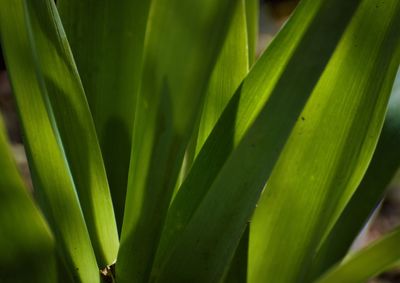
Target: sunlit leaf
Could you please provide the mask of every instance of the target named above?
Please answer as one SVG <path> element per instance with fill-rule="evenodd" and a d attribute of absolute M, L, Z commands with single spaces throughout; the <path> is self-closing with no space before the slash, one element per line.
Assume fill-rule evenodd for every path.
<path fill-rule="evenodd" d="M 171 206 L 161 244 L 159 271 L 158 275 L 159 281 L 182 281 L 203 282 L 217 280 L 225 266 L 231 258 L 258 199 L 260 193 L 285 143 L 309 96 L 313 91 L 338 44 L 342 41 L 343 34 L 358 6 L 359 1 L 303 1 L 287 24 L 253 68 L 227 107 L 200 153 Z M 387 56 L 382 58 L 380 62 L 385 63 L 391 58 L 392 52 L 388 52 Z M 368 22 L 367 17 L 359 16 L 357 21 Z M 383 119 L 383 111 L 377 111 L 377 117 Z M 389 34 L 388 39 L 398 38 L 394 35 Z M 382 95 L 382 105 L 388 96 Z M 385 108 L 378 103 L 376 109 Z M 270 280 L 275 281 L 273 277 L 261 281 Z M 291 276 L 290 272 L 282 276 Z"/>
<path fill-rule="evenodd" d="M 250 67 L 254 63 L 256 55 L 256 51 L 258 42 L 259 22 L 259 2 L 261 1 L 255 0 L 245 0 L 246 8 L 246 19 L 247 25 L 248 43 L 248 47 L 249 59 Z"/>
<path fill-rule="evenodd" d="M 269 181 L 252 221 L 250 238 L 249 273 L 249 282 L 263 282 L 267 280 L 275 282 L 302 282 L 311 264 L 313 256 L 331 220 L 339 215 L 359 184 L 370 161 L 380 133 L 391 89 L 399 63 L 400 39 L 400 1 L 369 1 L 361 1 L 351 21 L 313 92 L 310 100 L 301 114 Z M 330 12 L 340 8 L 336 3 Z"/>
<path fill-rule="evenodd" d="M 359 232 L 382 198 L 389 184 L 400 165 L 400 87 L 395 87 L 392 93 L 385 121 L 379 141 L 371 162 L 366 173 L 357 189 L 327 237 L 323 242 L 314 261 L 313 265 L 312 276 L 316 276 L 344 257 Z M 397 81 L 400 82 L 400 75 L 397 75 Z"/>
<path fill-rule="evenodd" d="M 150 10 L 150 27 L 146 37 L 142 81 L 136 107 L 129 178 L 121 240 L 121 246 L 117 261 L 116 272 L 120 282 L 144 281 L 148 278 L 162 228 L 183 158 L 184 152 L 191 134 L 207 85 L 212 70 L 225 38 L 235 5 L 240 0 L 194 0 L 190 1 L 168 0 L 153 0 Z"/>
<path fill-rule="evenodd" d="M 63 92 L 52 93 L 48 91 L 59 85 L 55 84 L 48 89 L 48 77 L 44 77 L 41 68 L 44 64 L 53 62 L 53 67 L 45 70 L 52 73 L 50 78 L 60 78 L 69 86 L 70 80 L 64 80 L 68 75 L 74 75 L 73 69 L 64 65 L 62 58 L 67 59 L 64 48 L 54 49 L 57 42 L 60 44 L 64 41 L 56 41 L 47 46 L 46 41 L 53 36 L 62 36 L 51 33 L 58 31 L 53 20 L 54 5 L 52 1 L 42 0 L 26 3 L 22 0 L 12 1 L 2 0 L 0 12 L 0 30 L 2 46 L 4 53 L 23 128 L 30 167 L 33 178 L 34 186 L 43 210 L 56 239 L 56 246 L 65 259 L 71 272 L 77 282 L 99 282 L 99 274 L 93 250 L 73 181 L 54 115 L 51 109 L 49 95 L 58 93 L 61 100 Z M 41 58 L 38 54 L 46 45 L 48 48 Z M 32 29 L 36 29 L 37 41 L 33 38 Z M 66 115 L 70 112 L 62 112 L 57 115 Z M 48 24 L 40 26 L 43 21 Z M 64 111 L 70 110 L 67 105 Z M 40 37 L 44 35 L 49 37 Z"/>

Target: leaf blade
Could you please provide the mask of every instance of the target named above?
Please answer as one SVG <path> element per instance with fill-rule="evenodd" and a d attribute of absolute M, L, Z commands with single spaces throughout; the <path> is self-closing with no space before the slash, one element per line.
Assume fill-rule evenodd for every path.
<path fill-rule="evenodd" d="M 2 251 L 0 255 L 0 282 L 54 282 L 56 277 L 55 266 L 54 239 L 44 219 L 27 192 L 7 144 L 4 126 L 0 117 L 0 166 L 2 169 L 0 176 L 0 223 L 1 227 L 0 240 L 0 246 Z M 38 258 L 43 259 L 38 262 Z"/>
<path fill-rule="evenodd" d="M 245 0 L 246 6 L 246 17 L 247 25 L 248 43 L 249 63 L 251 67 L 256 59 L 256 54 L 258 38 L 259 20 L 259 15 L 260 11 L 259 6 L 260 4 L 258 0 Z"/>
<path fill-rule="evenodd" d="M 342 263 L 334 267 L 314 282 L 323 283 L 337 282 L 350 283 L 364 282 L 375 275 L 388 269 L 400 259 L 400 254 L 397 248 L 400 240 L 400 230 L 396 228 L 396 230 L 387 235 L 383 238 L 374 242 L 368 246 L 345 259 Z"/>
<path fill-rule="evenodd" d="M 196 0 L 191 2 L 155 0 L 150 9 L 150 28 L 147 34 L 140 94 L 137 100 L 127 197 L 121 240 L 121 249 L 118 257 L 117 272 L 120 282 L 129 282 L 133 280 L 144 281 L 148 279 L 164 220 L 183 159 L 183 155 L 195 122 L 199 104 L 201 104 L 210 74 L 220 49 L 233 13 L 233 1 Z"/>
<path fill-rule="evenodd" d="M 151 0 L 130 0 L 120 1 L 116 4 L 109 0 L 96 1 L 62 0 L 57 3 L 60 14 L 83 84 L 95 125 L 104 160 L 113 201 L 119 231 L 121 230 L 126 193 L 131 145 L 131 139 L 136 101 L 140 80 L 145 34 L 149 8 Z"/>
<path fill-rule="evenodd" d="M 48 104 L 43 93 L 46 92 L 43 81 L 37 71 L 38 64 L 30 34 L 30 20 L 25 0 L 11 1 L 2 0 L 1 5 L 6 8 L 0 10 L 1 16 L 0 34 L 5 57 L 23 128 L 28 158 L 34 185 L 41 202 L 41 206 L 56 239 L 56 247 L 66 261 L 77 282 L 99 282 L 99 275 L 96 261 L 85 222 L 69 169 L 54 122 L 52 114 L 48 109 Z M 34 3 L 44 3 L 36 1 Z"/>
<path fill-rule="evenodd" d="M 267 178 L 297 118 L 332 54 L 359 2 L 340 2 L 341 8 L 333 1 L 303 1 L 296 12 L 263 56 L 259 59 L 230 102 L 204 146 L 172 204 L 168 215 L 162 241 L 163 251 L 157 279 L 161 282 L 170 280 L 183 281 L 193 280 L 200 282 L 218 280 L 225 265 L 229 261 L 255 205 Z M 313 40 L 316 36 L 322 43 L 317 46 Z M 316 52 L 320 52 L 320 58 L 315 57 Z M 332 14 L 332 7 L 338 10 Z M 190 256 L 185 252 L 190 249 Z"/>
<path fill-rule="evenodd" d="M 386 118 L 378 144 L 371 162 L 365 175 L 359 186 L 327 237 L 321 244 L 313 264 L 312 276 L 317 276 L 344 257 L 357 235 L 361 230 L 369 215 L 371 215 L 378 202 L 382 199 L 387 186 L 395 174 L 400 165 L 400 153 L 397 148 L 400 143 L 400 126 L 398 114 L 400 109 L 400 89 L 395 88 L 392 93 Z M 397 80 L 398 82 L 400 77 L 398 74 Z"/>
<path fill-rule="evenodd" d="M 362 1 L 354 17 L 321 79 L 294 130 L 269 181 L 265 192 L 253 219 L 253 238 L 251 238 L 250 255 L 250 282 L 257 282 L 267 279 L 276 281 L 295 282 L 303 279 L 310 266 L 310 262 L 327 227 L 330 219 L 337 217 L 359 184 L 370 160 L 380 132 L 390 91 L 399 61 L 399 35 L 395 27 L 399 24 L 400 7 L 396 1 L 381 3 L 377 1 Z M 377 12 L 382 13 L 373 24 L 373 28 L 368 27 L 372 24 L 368 19 Z M 285 246 L 285 253 L 277 249 Z"/>
<path fill-rule="evenodd" d="M 55 121 L 79 198 L 98 263 L 102 267 L 114 262 L 116 258 L 119 244 L 115 218 L 105 170 L 91 115 L 87 103 L 82 85 L 64 32 L 54 4 L 50 1 L 28 1 L 28 8 L 32 25 L 32 33 L 39 64 L 39 75 L 43 78 L 47 92 L 49 102 Z"/>

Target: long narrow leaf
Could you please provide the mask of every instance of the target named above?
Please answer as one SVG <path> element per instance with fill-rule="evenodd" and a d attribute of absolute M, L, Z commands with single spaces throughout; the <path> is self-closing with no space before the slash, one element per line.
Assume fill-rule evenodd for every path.
<path fill-rule="evenodd" d="M 248 45 L 248 38 L 246 18 L 246 6 L 244 0 L 241 0 L 236 3 L 235 13 L 222 49 L 211 75 L 201 112 L 195 127 L 186 153 L 184 167 L 184 175 L 186 175 L 194 160 L 227 104 L 237 88 L 247 73 L 249 68 Z"/>
<path fill-rule="evenodd" d="M 181 1 L 177 0 L 154 0 L 150 9 L 150 27 L 146 40 L 142 80 L 135 115 L 131 161 L 127 195 L 121 241 L 121 247 L 117 262 L 117 274 L 119 282 L 146 281 L 149 275 L 162 227 L 181 165 L 184 151 L 186 147 L 198 114 L 198 106 L 202 101 L 209 77 L 222 46 L 237 0 L 224 0 L 220 1 L 208 0 Z"/>
<path fill-rule="evenodd" d="M 308 97 L 317 83 L 341 36 L 359 3 L 358 1 L 303 1 L 296 12 L 262 57 L 258 61 L 231 100 L 210 136 L 199 154 L 193 166 L 170 208 L 160 248 L 157 278 L 159 282 L 172 281 L 179 282 L 183 281 L 202 282 L 219 280 L 222 271 L 230 260 L 254 208 L 260 193 Z"/>
<path fill-rule="evenodd" d="M 144 40 L 149 8 L 151 0 L 125 0 L 121 1 L 109 0 L 59 0 L 57 3 L 62 21 L 83 83 L 95 124 L 102 151 L 119 229 L 121 230 L 128 177 L 129 155 L 131 148 L 131 133 L 133 125 L 136 95 L 139 85 L 141 71 Z"/>
<path fill-rule="evenodd" d="M 222 50 L 214 69 L 209 84 L 200 121 L 199 130 L 197 134 L 197 141 L 195 154 L 197 155 L 222 113 L 237 88 L 247 73 L 249 68 L 249 61 L 254 59 L 252 51 L 250 41 L 255 41 L 254 34 L 247 34 L 254 31 L 253 26 L 249 27 L 248 24 L 253 24 L 248 17 L 257 17 L 252 13 L 257 13 L 256 7 L 253 7 L 255 1 L 239 1 L 236 9 L 235 14 Z M 243 233 L 242 239 L 228 270 L 224 282 L 246 282 L 247 274 L 247 258 L 249 229 Z M 247 9 L 250 4 L 251 10 Z"/>
<path fill-rule="evenodd" d="M 18 172 L 17 167 L 9 149 L 6 141 L 4 128 L 1 117 L 0 119 L 0 224 L 1 229 L 0 234 L 0 282 L 4 282 L 23 283 L 27 282 L 38 283 L 51 283 L 55 282 L 56 275 L 55 271 L 54 242 L 53 237 L 44 219 L 33 202 L 28 193 Z"/>
<path fill-rule="evenodd" d="M 256 53 L 258 40 L 259 22 L 259 5 L 260 1 L 258 0 L 245 0 L 246 8 L 246 18 L 247 26 L 248 42 L 248 46 L 249 60 L 250 66 L 252 66 L 256 58 Z"/>
<path fill-rule="evenodd" d="M 313 261 L 313 276 L 317 276 L 344 257 L 356 237 L 379 202 L 383 197 L 387 187 L 394 176 L 400 165 L 400 87 L 395 87 L 393 91 L 389 102 L 389 106 L 382 132 L 371 162 L 365 175 L 357 190 L 349 202 L 320 248 L 316 257 Z M 400 83 L 400 72 L 396 80 Z"/>
<path fill-rule="evenodd" d="M 232 260 L 230 264 L 224 279 L 223 282 L 230 283 L 246 283 L 248 275 L 247 270 L 248 272 L 248 254 L 249 240 L 250 226 L 248 225 L 243 233 Z"/>
<path fill-rule="evenodd" d="M 0 29 L 1 41 L 18 108 L 22 122 L 29 162 L 35 188 L 41 200 L 41 204 L 47 219 L 54 233 L 57 247 L 67 263 L 77 282 L 86 282 L 91 283 L 99 281 L 99 274 L 94 254 L 77 195 L 57 129 L 52 113 L 49 109 L 47 92 L 44 81 L 40 75 L 38 59 L 35 52 L 35 46 L 31 38 L 31 24 L 28 10 L 32 11 L 23 0 L 1 0 L 0 19 Z M 42 0 L 33 2 L 36 6 L 41 4 L 46 17 L 45 11 L 50 12 Z"/>
<path fill-rule="evenodd" d="M 337 48 L 300 117 L 269 180 L 252 222 L 250 242 L 249 282 L 302 282 L 309 268 L 314 254 L 331 220 L 341 212 L 360 182 L 370 161 L 380 133 L 388 101 L 400 58 L 400 3 L 396 0 L 383 2 L 379 1 L 363 0 L 360 4 Z M 339 4 L 330 9 L 339 9 Z"/>
<path fill-rule="evenodd" d="M 248 72 L 249 66 L 249 58 L 247 55 L 248 47 L 248 43 L 246 17 L 246 7 L 244 1 L 239 1 L 223 47 L 212 74 L 204 101 L 204 106 L 202 112 L 196 146 L 196 155 L 197 155 L 222 113 L 234 93 Z"/>
<path fill-rule="evenodd" d="M 27 1 L 32 28 L 32 38 L 34 42 L 39 64 L 38 75 L 42 77 L 47 91 L 50 109 L 47 111 L 52 111 L 75 184 L 98 263 L 102 268 L 115 261 L 119 244 L 115 219 L 104 166 L 93 123 L 82 86 L 54 3 L 50 0 L 39 0 L 37 1 Z"/>
<path fill-rule="evenodd" d="M 330 270 L 315 282 L 318 283 L 361 283 L 365 282 L 370 278 L 388 269 L 400 260 L 400 251 L 398 247 L 400 240 L 400 230 L 399 228 L 388 235 L 345 259 L 344 261 Z"/>

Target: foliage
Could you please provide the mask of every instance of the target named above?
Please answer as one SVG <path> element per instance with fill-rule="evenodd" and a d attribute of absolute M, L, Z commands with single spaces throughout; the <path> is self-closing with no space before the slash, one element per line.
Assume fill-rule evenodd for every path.
<path fill-rule="evenodd" d="M 399 240 L 398 230 L 356 254 L 347 251 L 383 194 L 400 163 L 400 88 L 392 88 L 400 60 L 400 1 L 393 0 L 303 0 L 264 53 L 256 60 L 258 0 L 120 0 L 58 0 L 0 0 L 0 38 L 20 117 L 35 192 L 33 200 L 26 191 L 7 144 L 2 124 L 0 128 L 0 222 L 2 229 L 0 236 L 0 282 L 213 282 L 361 282 L 393 266 L 400 258 L 396 246 Z"/>

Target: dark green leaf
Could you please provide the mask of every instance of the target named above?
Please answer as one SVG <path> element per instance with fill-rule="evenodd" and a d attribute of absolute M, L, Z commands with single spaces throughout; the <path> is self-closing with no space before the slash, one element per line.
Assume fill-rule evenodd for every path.
<path fill-rule="evenodd" d="M 131 148 L 131 134 L 133 125 L 136 96 L 138 90 L 141 72 L 145 31 L 147 23 L 148 13 L 151 0 L 124 0 L 120 1 L 108 0 L 59 0 L 57 4 L 59 8 L 61 17 L 85 90 L 93 117 L 102 151 L 113 201 L 119 231 L 121 229 L 128 177 L 129 155 Z"/>

